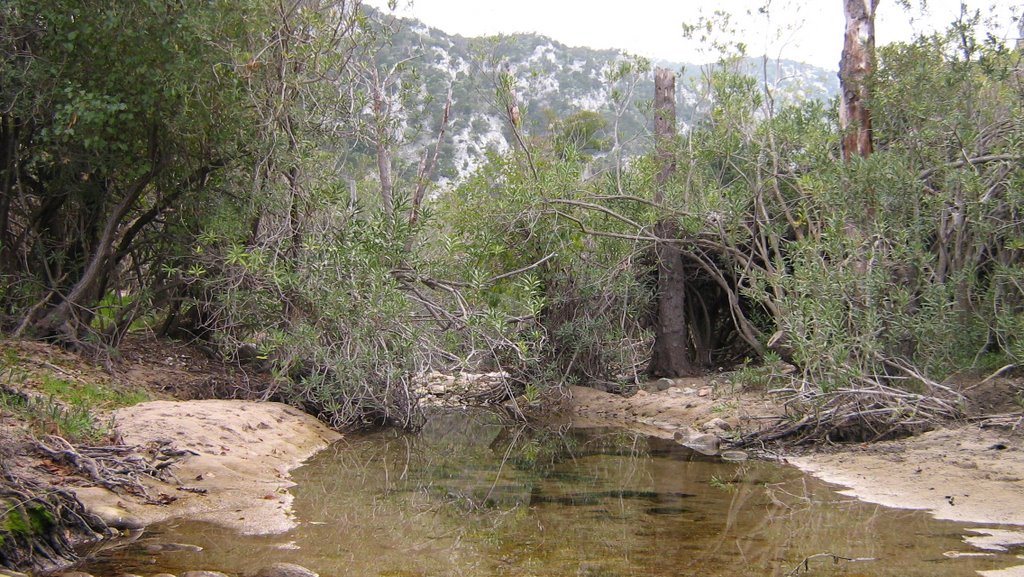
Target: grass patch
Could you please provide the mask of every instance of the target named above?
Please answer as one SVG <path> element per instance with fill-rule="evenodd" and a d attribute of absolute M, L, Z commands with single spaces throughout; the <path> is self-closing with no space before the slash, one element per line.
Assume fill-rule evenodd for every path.
<path fill-rule="evenodd" d="M 148 400 L 148 395 L 140 391 L 119 391 L 105 385 L 96 383 L 78 383 L 48 375 L 41 377 L 40 388 L 46 394 L 72 406 L 88 408 L 92 410 L 108 410 L 137 404 Z"/>
<path fill-rule="evenodd" d="M 99 443 L 109 436 L 111 431 L 110 423 L 98 416 L 103 413 L 120 407 L 129 406 L 148 400 L 148 395 L 142 391 L 121 391 L 106 384 L 91 382 L 79 382 L 59 377 L 49 372 L 35 373 L 28 371 L 15 350 L 6 348 L 0 358 L 0 385 L 6 390 L 0 390 L 0 410 L 26 423 L 28 432 L 36 436 L 52 434 L 61 436 L 71 442 Z M 39 391 L 39 395 L 27 393 L 33 389 Z"/>
<path fill-rule="evenodd" d="M 80 442 L 99 442 L 110 435 L 110 426 L 106 423 L 102 423 L 89 408 L 81 406 L 70 406 L 62 403 L 53 397 L 24 397 L 0 391 L 0 411 L 8 413 L 27 424 L 29 432 L 36 436 L 49 435 L 58 435 L 73 443 Z"/>

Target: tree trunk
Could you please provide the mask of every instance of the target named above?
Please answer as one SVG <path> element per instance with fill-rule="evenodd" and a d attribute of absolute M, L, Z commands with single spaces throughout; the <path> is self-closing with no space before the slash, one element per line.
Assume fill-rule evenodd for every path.
<path fill-rule="evenodd" d="M 868 106 L 869 90 L 868 81 L 874 70 L 875 52 L 874 17 L 879 0 L 843 0 L 846 23 L 844 46 L 839 67 L 841 98 L 839 106 L 839 118 L 842 137 L 842 152 L 844 160 L 850 160 L 855 155 L 867 158 L 873 151 L 871 116 Z"/>
<path fill-rule="evenodd" d="M 686 278 L 681 251 L 671 241 L 676 240 L 677 232 L 675 224 L 667 218 L 657 223 L 655 233 L 658 238 L 669 242 L 658 241 L 654 247 L 657 261 L 657 316 L 655 322 L 655 339 L 648 373 L 653 376 L 664 377 L 690 376 L 695 373 L 691 355 L 686 304 Z M 675 97 L 675 76 L 670 70 L 658 68 L 655 75 L 655 151 L 659 166 L 653 202 L 660 204 L 664 202 L 668 181 L 676 169 L 674 144 L 676 120 Z"/>
<path fill-rule="evenodd" d="M 81 345 L 84 329 L 88 328 L 88 319 L 100 296 L 99 289 L 106 284 L 115 250 L 115 241 L 124 224 L 125 218 L 143 194 L 146 188 L 163 167 L 155 161 L 149 172 L 141 176 L 129 189 L 122 200 L 108 217 L 98 243 L 94 249 L 83 272 L 64 300 L 37 317 L 28 317 L 17 331 L 19 335 L 25 328 L 34 336 L 42 338 L 55 338 L 65 344 L 73 347 Z"/>
<path fill-rule="evenodd" d="M 376 155 L 383 209 L 386 215 L 390 217 L 394 215 L 393 183 L 392 170 L 392 129 L 389 125 L 391 113 L 391 103 L 386 101 L 385 88 L 386 79 L 382 82 L 375 67 L 372 71 L 372 82 L 371 91 L 375 125 Z"/>

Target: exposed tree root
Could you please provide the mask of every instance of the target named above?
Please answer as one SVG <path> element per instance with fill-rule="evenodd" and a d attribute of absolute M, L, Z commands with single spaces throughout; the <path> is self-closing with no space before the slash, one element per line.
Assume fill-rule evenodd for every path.
<path fill-rule="evenodd" d="M 79 560 L 72 546 L 72 541 L 87 541 L 98 540 L 107 534 L 108 530 L 104 522 L 88 512 L 70 491 L 35 480 L 22 478 L 4 469 L 0 481 L 0 567 L 24 571 L 43 572 L 66 566 Z"/>
<path fill-rule="evenodd" d="M 14 467 L 14 455 L 6 455 L 0 462 L 0 566 L 19 571 L 44 572 L 68 566 L 79 560 L 72 544 L 97 540 L 109 535 L 107 525 L 99 517 L 87 512 L 74 494 L 66 489 L 48 482 L 39 473 Z M 68 469 L 91 483 L 122 494 L 127 493 L 142 497 L 152 504 L 166 502 L 149 494 L 141 479 L 146 476 L 156 478 L 169 475 L 168 468 L 186 452 L 172 450 L 166 445 L 143 448 L 118 445 L 104 447 L 74 446 L 63 438 L 52 435 L 23 444 L 20 453 L 35 451 L 41 456 Z"/>
<path fill-rule="evenodd" d="M 149 503 L 158 503 L 162 501 L 151 496 L 144 485 L 140 481 L 140 475 L 158 479 L 162 478 L 167 468 L 181 452 L 168 452 L 166 446 L 154 449 L 153 464 L 139 454 L 139 448 L 120 445 L 101 447 L 75 447 L 61 437 L 50 435 L 41 440 L 36 440 L 34 446 L 41 453 L 54 461 L 69 466 L 96 484 L 116 492 L 123 491 L 145 498 Z"/>

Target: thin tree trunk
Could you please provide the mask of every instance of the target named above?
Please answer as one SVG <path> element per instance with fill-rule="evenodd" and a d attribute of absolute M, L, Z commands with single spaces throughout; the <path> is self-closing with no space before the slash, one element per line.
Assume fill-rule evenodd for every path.
<path fill-rule="evenodd" d="M 383 209 L 386 215 L 393 216 L 394 212 L 392 165 L 392 147 L 391 128 L 387 125 L 392 106 L 384 100 L 388 97 L 384 94 L 385 86 L 381 81 L 377 70 L 373 68 L 372 73 L 373 86 L 371 87 L 376 135 L 376 151 L 377 165 L 380 182 Z"/>
<path fill-rule="evenodd" d="M 15 118 L 8 114 L 2 114 L 0 118 L 0 273 L 13 272 L 17 267 L 17 260 L 14 245 L 14 236 L 11 231 L 11 221 L 10 217 L 17 181 L 17 174 L 19 169 L 17 151 L 18 128 Z"/>
<path fill-rule="evenodd" d="M 108 217 L 101 235 L 84 271 L 65 299 L 56 306 L 48 310 L 38 319 L 26 319 L 17 332 L 27 329 L 36 336 L 47 338 L 54 337 L 68 345 L 77 346 L 81 344 L 83 321 L 94 306 L 99 297 L 98 289 L 105 284 L 115 249 L 115 241 L 127 215 L 162 168 L 161 164 L 155 161 L 149 172 L 141 176 L 129 189 L 122 200 Z"/>
<path fill-rule="evenodd" d="M 655 247 L 658 274 L 657 291 L 657 317 L 655 323 L 655 339 L 648 373 L 653 376 L 676 377 L 693 375 L 695 371 L 691 357 L 686 301 L 686 276 L 681 252 L 673 243 L 657 241 Z M 670 70 L 658 68 L 655 77 L 655 151 L 659 165 L 654 196 L 655 203 L 664 203 L 667 183 L 676 170 L 674 143 L 676 120 L 675 97 L 675 76 Z M 655 233 L 659 239 L 675 239 L 678 232 L 673 222 L 667 219 L 657 222 Z"/>
<path fill-rule="evenodd" d="M 854 155 L 867 158 L 873 151 L 873 146 L 870 110 L 868 106 L 869 92 L 868 82 L 875 66 L 875 50 L 874 17 L 879 0 L 843 0 L 846 23 L 844 46 L 839 67 L 839 76 L 842 92 L 839 108 L 839 118 L 842 135 L 842 152 L 844 160 L 850 160 Z"/>

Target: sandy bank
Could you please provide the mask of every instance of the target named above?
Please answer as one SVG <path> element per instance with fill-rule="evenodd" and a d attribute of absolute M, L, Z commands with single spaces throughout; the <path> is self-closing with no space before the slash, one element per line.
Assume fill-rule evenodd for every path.
<path fill-rule="evenodd" d="M 911 438 L 895 441 L 817 448 L 808 454 L 788 457 L 788 462 L 825 481 L 848 487 L 843 493 L 862 500 L 891 507 L 926 510 L 941 519 L 987 524 L 1024 525 L 1024 432 L 1005 429 L 985 429 L 975 426 L 964 426 L 953 429 L 941 429 Z M 762 396 L 740 393 L 701 379 L 677 379 L 678 384 L 661 391 L 640 393 L 628 398 L 588 389 L 573 388 L 572 410 L 573 422 L 583 426 L 620 426 L 642 433 L 671 439 L 675 430 L 703 431 L 716 418 L 724 420 L 736 431 L 748 432 L 776 422 L 773 417 L 781 414 L 778 406 Z"/>
<path fill-rule="evenodd" d="M 820 452 L 788 459 L 791 463 L 825 481 L 848 487 L 843 493 L 865 501 L 892 507 L 927 510 L 937 518 L 967 522 L 1024 525 L 1024 439 L 1018 434 L 966 426 L 954 429 L 941 429 L 903 440 L 845 447 L 830 453 Z"/>
<path fill-rule="evenodd" d="M 115 430 L 125 444 L 147 446 L 169 441 L 171 447 L 190 452 L 170 469 L 178 482 L 167 483 L 149 479 L 144 481 L 152 496 L 172 501 L 165 505 L 146 504 L 140 499 L 116 494 L 99 487 L 79 488 L 75 491 L 86 506 L 114 525 L 143 526 L 177 516 L 216 523 L 247 534 L 280 533 L 295 525 L 290 510 L 289 471 L 340 436 L 310 415 L 283 404 L 227 400 L 196 400 L 192 401 L 153 401 L 121 409 L 114 413 Z"/>

